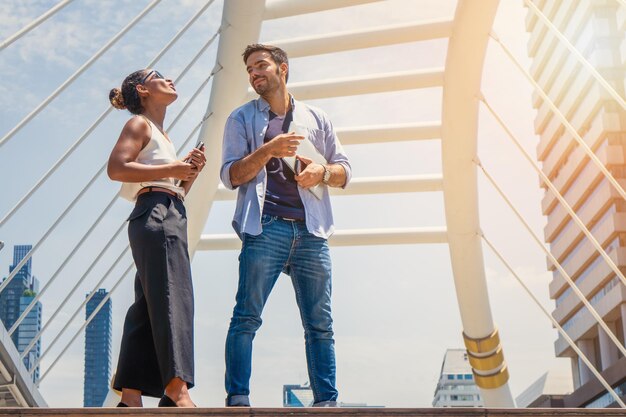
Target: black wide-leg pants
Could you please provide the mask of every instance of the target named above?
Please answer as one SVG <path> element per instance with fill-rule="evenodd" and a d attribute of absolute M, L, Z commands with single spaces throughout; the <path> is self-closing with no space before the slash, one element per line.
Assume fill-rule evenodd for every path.
<path fill-rule="evenodd" d="M 128 234 L 133 257 L 137 270 L 135 281 L 135 301 L 128 310 L 125 321 L 117 370 L 113 388 L 119 390 L 124 388 L 140 390 L 144 396 L 161 397 L 166 386 L 172 378 L 178 377 L 187 382 L 188 389 L 194 385 L 193 321 L 194 305 L 190 263 L 187 246 L 187 224 L 185 208 L 181 200 L 164 192 L 150 192 L 138 196 L 137 203 L 129 218 Z"/>

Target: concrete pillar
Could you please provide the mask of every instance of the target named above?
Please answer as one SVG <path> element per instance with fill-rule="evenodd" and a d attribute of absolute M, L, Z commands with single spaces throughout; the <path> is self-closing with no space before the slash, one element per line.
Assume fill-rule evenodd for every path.
<path fill-rule="evenodd" d="M 594 342 L 593 339 L 581 339 L 576 342 L 578 347 L 591 363 L 595 367 L 597 368 L 597 364 L 595 360 L 596 355 Z M 579 361 L 578 368 L 579 366 L 580 385 L 582 386 L 594 377 L 593 373 L 579 357 Z"/>
<path fill-rule="evenodd" d="M 601 362 L 601 370 L 605 370 L 612 365 L 618 360 L 618 351 L 617 347 L 614 343 L 609 337 L 607 333 L 598 325 L 599 342 Z M 614 335 L 617 335 L 615 322 L 606 322 L 607 326 Z"/>

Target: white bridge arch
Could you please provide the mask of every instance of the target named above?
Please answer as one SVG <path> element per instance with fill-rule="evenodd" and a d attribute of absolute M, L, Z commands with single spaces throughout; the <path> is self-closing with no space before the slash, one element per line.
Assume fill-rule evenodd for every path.
<path fill-rule="evenodd" d="M 290 91 L 300 99 L 370 93 L 408 88 L 443 87 L 442 124 L 432 129 L 439 130 L 442 144 L 443 176 L 417 179 L 392 179 L 378 178 L 361 181 L 359 193 L 377 193 L 384 187 L 386 192 L 431 190 L 440 188 L 444 193 L 447 229 L 406 231 L 376 230 L 338 231 L 330 241 L 330 245 L 351 245 L 448 242 L 467 349 L 486 405 L 492 407 L 513 407 L 514 403 L 508 384 L 508 372 L 491 312 L 484 271 L 479 221 L 475 158 L 477 146 L 478 110 L 483 64 L 490 32 L 498 5 L 498 0 L 480 2 L 460 0 L 453 21 L 443 21 L 404 28 L 393 27 L 323 36 L 294 40 L 283 46 L 289 54 L 300 56 L 308 52 L 313 55 L 338 51 L 444 37 L 450 37 L 446 67 L 405 73 L 377 74 L 351 79 L 328 80 L 318 83 L 289 85 Z M 216 74 L 206 115 L 211 115 L 199 134 L 206 144 L 209 157 L 206 167 L 187 199 L 189 224 L 190 250 L 235 249 L 240 245 L 236 235 L 201 236 L 202 231 L 214 199 L 224 192 L 218 184 L 221 149 L 221 134 L 225 121 L 232 109 L 244 103 L 250 95 L 247 74 L 241 70 L 241 52 L 246 45 L 258 42 L 263 20 L 369 2 L 356 0 L 307 2 L 299 0 L 266 2 L 262 0 L 235 0 L 225 3 L 217 61 L 220 71 Z M 351 132 L 359 143 L 359 132 Z"/>

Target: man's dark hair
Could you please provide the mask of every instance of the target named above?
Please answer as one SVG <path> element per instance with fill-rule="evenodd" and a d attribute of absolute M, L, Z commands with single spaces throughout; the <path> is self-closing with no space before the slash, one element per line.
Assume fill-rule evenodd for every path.
<path fill-rule="evenodd" d="M 286 52 L 280 48 L 275 46 L 262 44 L 252 44 L 247 46 L 242 55 L 244 63 L 247 63 L 247 60 L 251 54 L 255 52 L 262 51 L 268 52 L 275 63 L 279 66 L 283 63 L 287 64 L 286 78 L 284 82 L 287 82 L 289 75 L 289 68 L 288 57 Z"/>

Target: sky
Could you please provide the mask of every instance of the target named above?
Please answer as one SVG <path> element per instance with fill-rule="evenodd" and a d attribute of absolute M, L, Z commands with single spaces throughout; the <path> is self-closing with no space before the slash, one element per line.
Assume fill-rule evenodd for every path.
<path fill-rule="evenodd" d="M 464 347 L 447 245 L 440 244 L 333 248 L 333 307 L 340 401 L 394 407 L 430 407 L 446 348 Z M 205 0 L 164 0 L 0 150 L 0 178 L 4 178 L 0 216 L 4 216 L 108 107 L 108 91 L 132 71 L 144 67 L 203 4 Z M 148 4 L 147 0 L 75 1 L 32 32 L 0 52 L 0 135 L 5 134 L 49 95 Z M 569 361 L 554 359 L 555 330 L 494 255 L 484 247 L 485 267 L 495 325 L 499 328 L 514 398 L 549 369 L 569 370 Z M 237 251 L 197 252 L 192 262 L 196 308 L 195 325 L 196 385 L 191 395 L 199 406 L 223 406 L 224 343 L 237 285 Z M 129 113 L 117 111 L 108 116 L 36 193 L 0 230 L 0 238 L 7 246 L 0 251 L 0 277 L 8 274 L 14 244 L 36 243 L 105 161 Z M 251 402 L 256 406 L 281 406 L 283 385 L 307 382 L 302 329 L 289 278 L 281 276 L 268 302 L 254 348 Z M 43 336 L 43 351 L 127 244 L 126 232 L 117 237 L 106 252 L 102 249 L 133 207 L 119 199 L 42 298 L 44 322 L 61 306 L 61 312 Z M 260 38 L 262 42 L 396 23 L 453 17 L 456 2 L 447 0 L 390 0 L 366 5 L 264 22 Z M 437 40 L 293 59 L 290 63 L 290 82 L 444 66 L 447 41 Z M 333 204 L 337 229 L 388 227 L 426 227 L 446 225 L 442 193 L 335 196 Z M 550 312 L 554 303 L 549 298 L 545 256 L 483 176 L 478 174 L 481 228 Z M 545 223 L 539 207 L 543 193 L 537 176 L 485 109 L 481 107 L 477 155 L 540 237 Z M 441 88 L 419 90 L 310 101 L 328 113 L 336 127 L 433 121 L 441 118 Z M 483 78 L 483 94 L 533 156 L 539 139 L 533 134 L 531 87 L 495 43 L 489 43 Z M 33 259 L 33 270 L 43 287 L 120 187 L 101 174 L 85 195 L 41 245 Z M 346 146 L 355 177 L 441 173 L 439 140 Z M 51 407 L 77 407 L 82 405 L 84 335 L 80 335 L 41 383 L 40 391 Z M 223 1 L 215 1 L 198 21 L 154 67 L 174 79 L 219 26 Z M 519 0 L 502 0 L 493 29 L 526 69 L 531 65 L 526 50 L 525 10 Z M 0 39 L 5 39 L 57 2 L 6 0 L 0 3 Z M 168 110 L 166 128 L 214 67 L 217 45 L 216 41 L 176 86 L 180 97 Z M 132 277 L 128 275 L 113 295 L 113 364 L 115 368 L 125 312 L 132 301 Z M 207 109 L 210 83 L 169 134 L 180 146 Z M 204 233 L 229 233 L 234 202 L 214 202 Z M 83 311 L 41 362 L 44 372 L 78 330 L 84 317 Z M 105 281 L 104 287 L 110 290 L 131 261 L 127 255 Z M 101 252 L 103 256 L 64 305 L 60 302 Z"/>

